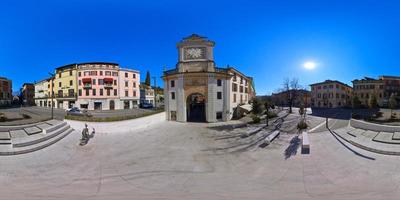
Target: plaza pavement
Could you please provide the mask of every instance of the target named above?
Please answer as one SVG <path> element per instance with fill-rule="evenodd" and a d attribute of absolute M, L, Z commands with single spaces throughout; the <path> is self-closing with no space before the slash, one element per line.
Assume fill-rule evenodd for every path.
<path fill-rule="evenodd" d="M 222 141 L 216 141 L 212 136 L 220 133 L 201 123 L 188 123 L 168 122 L 163 120 L 164 113 L 147 117 L 148 125 L 138 119 L 120 122 L 88 124 L 96 128 L 96 133 L 86 146 L 78 146 L 80 136 L 79 129 L 83 124 L 69 122 L 78 129 L 56 144 L 42 150 L 28 154 L 0 158 L 0 199 L 103 199 L 107 200 L 118 199 L 137 199 L 141 200 L 152 199 L 228 199 L 266 199 L 270 200 L 281 199 L 336 199 L 399 199 L 400 191 L 400 157 L 380 155 L 350 146 L 324 129 L 310 134 L 311 151 L 309 155 L 300 154 L 297 134 L 283 134 L 266 148 L 258 148 L 238 153 L 217 154 L 212 149 L 219 146 Z"/>

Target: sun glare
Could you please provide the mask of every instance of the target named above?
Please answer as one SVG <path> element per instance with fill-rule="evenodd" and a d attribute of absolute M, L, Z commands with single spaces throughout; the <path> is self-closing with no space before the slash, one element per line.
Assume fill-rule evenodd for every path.
<path fill-rule="evenodd" d="M 315 69 L 316 65 L 316 63 L 310 61 L 308 62 L 307 62 L 303 64 L 304 68 L 308 70 L 312 70 Z"/>

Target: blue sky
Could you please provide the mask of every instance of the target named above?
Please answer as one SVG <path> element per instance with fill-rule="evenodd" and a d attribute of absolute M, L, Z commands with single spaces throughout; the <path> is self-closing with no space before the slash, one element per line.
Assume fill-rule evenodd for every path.
<path fill-rule="evenodd" d="M 5 76 L 13 80 L 13 89 L 17 90 L 25 82 L 31 82 L 43 79 L 56 67 L 71 63 L 97 61 L 118 62 L 121 66 L 140 70 L 143 80 L 147 69 L 154 76 L 161 77 L 164 66 L 169 69 L 174 68 L 177 61 L 176 42 L 193 33 L 197 33 L 217 42 L 214 53 L 216 64 L 221 67 L 228 65 L 234 66 L 245 74 L 254 77 L 258 95 L 271 93 L 279 89 L 284 78 L 297 77 L 302 85 L 307 86 L 311 83 L 328 79 L 336 79 L 351 85 L 351 80 L 365 76 L 376 77 L 380 75 L 400 75 L 400 1 L 379 0 L 339 1 L 304 0 L 248 1 L 137 1 L 110 0 L 82 1 L 73 0 L 25 1 L 2 0 L 0 4 L 0 76 Z M 310 59 L 319 64 L 313 71 L 303 69 L 302 64 Z M 161 78 L 156 82 L 161 83 Z"/>

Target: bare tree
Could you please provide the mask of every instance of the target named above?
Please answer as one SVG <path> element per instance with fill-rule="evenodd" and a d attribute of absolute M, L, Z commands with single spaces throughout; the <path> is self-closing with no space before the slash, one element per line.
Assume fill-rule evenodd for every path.
<path fill-rule="evenodd" d="M 292 107 L 294 102 L 298 97 L 299 93 L 298 91 L 303 88 L 301 86 L 299 83 L 297 78 L 292 78 L 292 80 L 288 79 L 290 78 L 285 78 L 287 79 L 284 79 L 282 91 L 286 93 L 287 97 L 287 103 L 289 107 L 289 113 L 292 113 Z"/>

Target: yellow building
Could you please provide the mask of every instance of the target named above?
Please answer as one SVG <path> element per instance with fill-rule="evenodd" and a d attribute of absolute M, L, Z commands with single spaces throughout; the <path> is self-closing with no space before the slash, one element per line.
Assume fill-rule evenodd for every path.
<path fill-rule="evenodd" d="M 76 64 L 69 64 L 71 65 L 67 65 L 56 68 L 55 72 L 54 89 L 56 103 L 55 107 L 58 108 L 65 109 L 70 108 L 74 106 L 77 99 L 77 68 Z"/>

